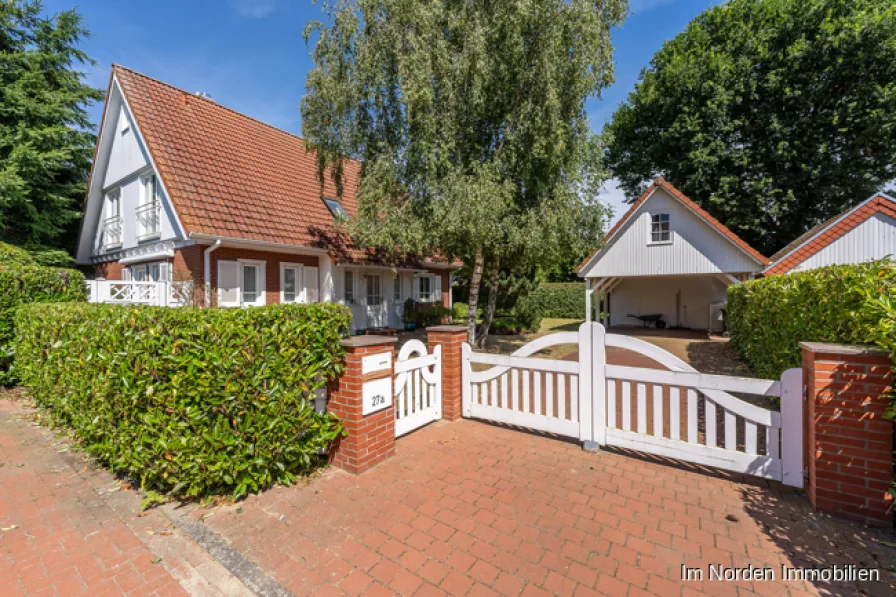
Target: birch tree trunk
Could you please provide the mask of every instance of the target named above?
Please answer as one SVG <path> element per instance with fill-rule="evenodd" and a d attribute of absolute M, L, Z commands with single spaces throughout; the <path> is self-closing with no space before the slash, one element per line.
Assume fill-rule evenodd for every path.
<path fill-rule="evenodd" d="M 468 329 L 468 343 L 474 347 L 476 340 L 476 315 L 478 304 L 481 281 L 484 267 L 484 257 L 481 248 L 475 252 L 473 268 L 470 281 L 469 300 L 469 310 L 467 327 Z"/>
<path fill-rule="evenodd" d="M 490 263 L 489 280 L 489 293 L 487 306 L 482 325 L 477 340 L 477 347 L 482 348 L 485 344 L 494 315 L 496 307 L 496 303 L 499 284 L 499 273 L 500 261 L 499 257 L 495 256 Z"/>

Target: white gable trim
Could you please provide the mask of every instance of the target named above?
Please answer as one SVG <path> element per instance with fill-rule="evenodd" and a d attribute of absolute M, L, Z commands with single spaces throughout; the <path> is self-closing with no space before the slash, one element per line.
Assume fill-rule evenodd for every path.
<path fill-rule="evenodd" d="M 776 266 L 775 265 L 785 260 L 800 249 L 816 239 L 869 203 L 878 197 L 882 197 L 896 204 L 896 199 L 885 193 L 880 192 L 872 195 L 864 201 L 846 212 L 838 218 L 820 230 L 818 232 L 795 247 L 790 251 L 774 262 L 771 262 L 763 271 L 764 274 Z M 804 259 L 785 272 L 786 273 L 791 271 L 806 259 Z"/>
<path fill-rule="evenodd" d="M 176 233 L 181 238 L 186 238 L 186 233 L 176 209 L 171 195 L 149 149 L 130 104 L 119 83 L 116 76 L 113 75 L 113 81 L 119 91 L 123 104 L 127 111 L 133 126 L 132 127 L 138 141 L 143 148 L 145 148 L 148 160 L 156 177 L 156 183 L 160 185 L 165 195 L 168 199 L 177 229 Z"/>
<path fill-rule="evenodd" d="M 151 168 L 143 169 L 142 174 L 153 171 L 170 207 L 175 235 L 182 239 L 188 238 L 173 201 L 151 153 L 116 75 L 113 73 L 111 80 L 103 117 L 97 137 L 97 149 L 93 164 L 80 228 L 77 248 L 76 261 L 81 264 L 91 264 L 91 251 L 97 226 L 100 224 L 99 212 L 102 208 L 102 201 L 105 189 L 104 180 L 113 146 L 112 142 L 118 132 L 118 122 L 125 110 L 131 124 L 131 129 Z M 125 178 L 131 178 L 134 173 Z"/>
<path fill-rule="evenodd" d="M 635 212 L 628 214 L 628 218 L 623 222 L 614 230 L 613 234 L 606 238 L 603 247 L 592 256 L 580 270 L 578 275 L 582 278 L 587 278 L 590 271 L 593 267 L 606 253 L 612 245 L 615 239 L 623 229 L 627 228 L 628 223 L 636 214 L 653 196 L 659 187 L 655 186 L 650 193 L 645 199 L 642 204 Z"/>
<path fill-rule="evenodd" d="M 629 214 L 625 221 L 619 225 L 611 236 L 606 239 L 603 247 L 593 256 L 586 263 L 580 270 L 579 278 L 587 278 L 590 271 L 599 260 L 604 256 L 623 230 L 627 230 L 629 222 L 637 219 L 636 217 L 651 200 L 661 186 L 654 186 L 650 193 L 636 210 Z M 699 219 L 709 228 L 742 253 L 761 266 L 765 264 L 747 251 L 691 207 L 679 199 L 675 194 L 664 188 L 663 190 L 678 203 Z M 667 243 L 653 243 L 657 244 L 669 244 Z"/>

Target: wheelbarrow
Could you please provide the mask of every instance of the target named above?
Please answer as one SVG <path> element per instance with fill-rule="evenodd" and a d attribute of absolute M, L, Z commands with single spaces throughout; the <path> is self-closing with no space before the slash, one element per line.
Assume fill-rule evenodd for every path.
<path fill-rule="evenodd" d="M 657 329 L 664 329 L 666 326 L 666 322 L 662 318 L 662 314 L 637 315 L 629 314 L 626 316 L 637 319 L 642 322 L 645 328 L 649 327 L 652 322 Z"/>

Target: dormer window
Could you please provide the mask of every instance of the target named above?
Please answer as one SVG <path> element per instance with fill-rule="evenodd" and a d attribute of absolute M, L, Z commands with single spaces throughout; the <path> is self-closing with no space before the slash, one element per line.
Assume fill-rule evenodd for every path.
<path fill-rule="evenodd" d="M 334 218 L 339 219 L 348 219 L 348 215 L 346 211 L 338 200 L 328 198 L 324 198 L 325 203 Z"/>
<path fill-rule="evenodd" d="M 651 222 L 650 239 L 649 244 L 658 244 L 669 243 L 672 241 L 671 232 L 670 213 L 658 213 L 656 214 L 651 214 Z"/>

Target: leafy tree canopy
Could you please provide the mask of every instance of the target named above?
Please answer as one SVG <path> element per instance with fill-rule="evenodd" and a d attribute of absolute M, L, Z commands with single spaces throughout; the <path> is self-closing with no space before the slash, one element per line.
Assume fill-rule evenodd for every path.
<path fill-rule="evenodd" d="M 497 285 L 503 267 L 547 263 L 576 246 L 592 246 L 600 236 L 604 211 L 593 198 L 604 176 L 601 145 L 588 126 L 584 101 L 612 82 L 612 50 L 609 29 L 620 23 L 627 10 L 627 0 L 567 0 L 468 2 L 457 0 L 335 0 L 324 3 L 329 24 L 310 23 L 305 39 L 318 38 L 313 50 L 315 67 L 308 75 L 302 106 L 303 134 L 318 156 L 321 175 L 331 167 L 339 183 L 343 158 L 357 159 L 364 165 L 358 194 L 361 216 L 352 228 L 359 241 L 379 247 L 461 259 L 472 266 L 470 310 L 475 315 L 480 281 L 486 266 L 489 283 Z M 483 327 L 486 334 L 494 309 L 491 299 Z M 471 336 L 476 321 L 470 316 Z"/>
<path fill-rule="evenodd" d="M 90 102 L 102 100 L 103 92 L 85 85 L 76 66 L 93 63 L 77 46 L 88 35 L 76 10 L 64 11 L 50 18 L 42 17 L 43 6 L 39 0 L 1 0 L 0 5 L 0 238 L 16 244 L 28 246 L 55 262 L 66 259 L 57 252 L 47 252 L 47 248 L 73 249 L 77 230 L 76 225 L 85 195 L 95 137 L 85 109 Z"/>
<path fill-rule="evenodd" d="M 867 198 L 896 176 L 896 3 L 889 0 L 733 0 L 705 11 L 656 54 L 629 97 L 605 128 L 609 142 L 608 164 L 630 197 L 635 197 L 656 174 L 663 174 L 677 187 L 760 250 L 770 254 L 816 224 Z"/>

